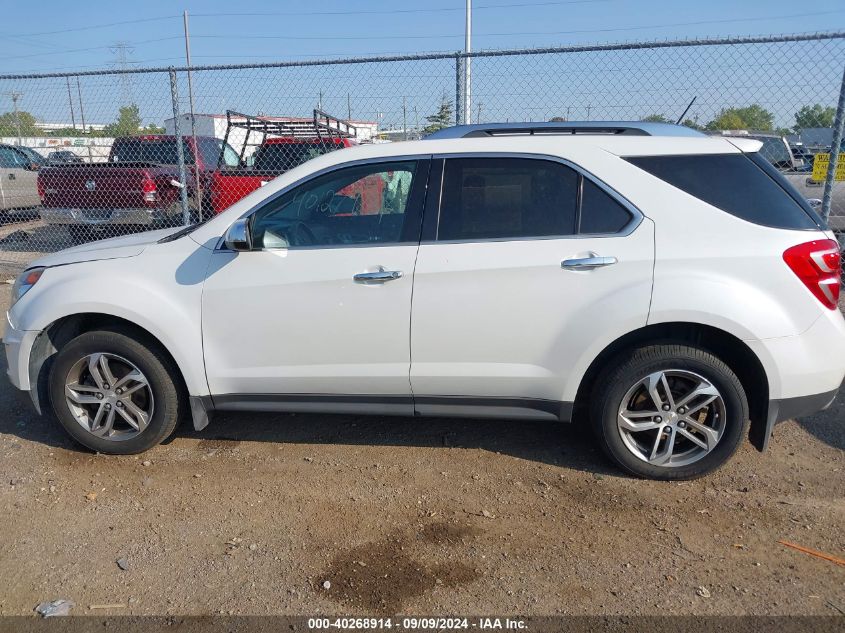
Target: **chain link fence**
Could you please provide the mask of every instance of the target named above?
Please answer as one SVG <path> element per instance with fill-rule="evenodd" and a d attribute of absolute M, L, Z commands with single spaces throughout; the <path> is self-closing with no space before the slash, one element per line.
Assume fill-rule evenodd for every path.
<path fill-rule="evenodd" d="M 845 231 L 845 182 L 836 179 L 833 168 L 841 142 L 845 59 L 845 32 L 804 35 L 633 43 L 541 49 L 490 51 L 248 65 L 205 66 L 55 74 L 0 76 L 0 264 L 14 273 L 40 255 L 85 242 L 140 231 L 190 224 L 216 214 L 277 175 L 317 155 L 362 143 L 378 143 L 418 138 L 440 127 L 469 122 L 577 120 L 637 120 L 678 121 L 709 133 L 751 136 L 764 142 L 763 152 L 812 203 L 829 212 L 831 227 Z M 361 214 L 374 192 L 359 192 Z M 464 80 L 471 65 L 471 85 Z"/>

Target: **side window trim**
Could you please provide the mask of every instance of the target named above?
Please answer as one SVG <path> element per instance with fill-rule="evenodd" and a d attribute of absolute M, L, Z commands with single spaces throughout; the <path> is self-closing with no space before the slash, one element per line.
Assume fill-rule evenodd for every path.
<path fill-rule="evenodd" d="M 416 206 L 414 212 L 419 214 L 419 221 L 416 225 L 421 229 L 424 216 L 425 201 L 428 196 L 428 180 L 431 176 L 431 166 L 433 162 L 431 154 L 414 154 L 408 155 L 384 156 L 373 158 L 350 161 L 330 166 L 317 171 L 277 191 L 240 215 L 237 219 L 247 219 L 252 223 L 253 216 L 263 209 L 291 191 L 305 185 L 318 178 L 348 168 L 385 163 L 415 161 L 420 172 L 418 186 L 422 188 L 422 198 Z M 290 249 L 303 250 L 307 249 L 320 250 L 341 248 L 382 247 L 419 244 L 419 238 L 406 240 L 404 236 L 409 218 L 406 218 L 402 231 L 403 235 L 401 241 L 391 242 L 336 245 L 327 245 L 311 247 L 286 247 Z M 229 252 L 225 245 L 225 232 L 219 239 L 215 250 Z M 418 189 L 413 187 L 411 194 L 418 193 Z M 262 248 L 255 251 L 275 250 Z"/>
<path fill-rule="evenodd" d="M 445 164 L 449 159 L 468 158 L 522 158 L 535 160 L 557 162 L 574 170 L 579 175 L 576 210 L 576 231 L 570 235 L 555 235 L 524 237 L 442 240 L 438 239 L 444 180 L 441 172 L 436 212 L 437 220 L 433 235 L 424 230 L 420 244 L 474 243 L 574 239 L 626 237 L 637 229 L 645 216 L 638 208 L 620 193 L 590 172 L 574 162 L 559 156 L 540 154 L 497 152 L 462 152 L 453 154 L 443 153 L 432 155 L 433 165 L 442 160 L 444 171 Z M 589 234 L 580 232 L 581 216 L 581 206 L 583 194 L 583 183 L 586 177 L 631 214 L 631 219 L 619 232 Z M 432 175 L 431 184 L 436 183 L 437 179 Z"/>

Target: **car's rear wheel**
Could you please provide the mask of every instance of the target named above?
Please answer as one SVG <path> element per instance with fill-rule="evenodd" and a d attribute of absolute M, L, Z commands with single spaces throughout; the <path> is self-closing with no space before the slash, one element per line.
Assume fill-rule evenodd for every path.
<path fill-rule="evenodd" d="M 174 430 L 184 407 L 177 370 L 172 361 L 158 346 L 141 332 L 127 328 L 112 328 L 83 333 L 60 350 L 51 368 L 49 386 L 53 410 L 65 430 L 78 442 L 97 452 L 116 454 L 131 454 L 145 451 L 167 438 Z"/>
<path fill-rule="evenodd" d="M 591 400 L 591 418 L 594 431 L 604 451 L 623 469 L 635 475 L 652 479 L 679 480 L 700 477 L 720 467 L 734 454 L 747 431 L 748 417 L 747 398 L 741 383 L 729 366 L 711 353 L 697 348 L 677 345 L 655 345 L 634 350 L 620 357 L 596 381 Z"/>

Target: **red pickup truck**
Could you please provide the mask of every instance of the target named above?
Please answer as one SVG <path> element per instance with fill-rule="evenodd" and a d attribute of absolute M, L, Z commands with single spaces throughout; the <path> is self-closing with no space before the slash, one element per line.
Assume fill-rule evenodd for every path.
<path fill-rule="evenodd" d="M 117 138 L 112 146 L 107 163 L 67 164 L 44 167 L 38 174 L 38 190 L 42 202 L 41 219 L 48 224 L 66 226 L 74 241 L 80 242 L 112 236 L 122 231 L 177 226 L 184 223 L 180 199 L 180 178 L 178 166 L 176 136 L 144 135 Z M 229 145 L 216 137 L 182 138 L 186 169 L 186 186 L 192 223 L 200 218 L 203 212 L 210 212 L 214 175 L 220 167 L 238 167 L 241 163 L 238 155 Z"/>
<path fill-rule="evenodd" d="M 254 153 L 252 166 L 239 169 L 226 169 L 215 172 L 211 180 L 210 199 L 211 207 L 216 213 L 224 210 L 248 194 L 262 186 L 277 176 L 315 157 L 329 152 L 356 144 L 355 139 L 345 138 L 312 138 L 273 137 L 265 139 Z"/>

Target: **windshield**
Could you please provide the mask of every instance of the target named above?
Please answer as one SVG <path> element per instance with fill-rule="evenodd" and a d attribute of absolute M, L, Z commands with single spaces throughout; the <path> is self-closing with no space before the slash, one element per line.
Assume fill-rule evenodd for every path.
<path fill-rule="evenodd" d="M 28 147 L 18 147 L 17 149 L 23 153 L 28 157 L 30 161 L 38 165 L 44 165 L 47 163 L 47 159 L 39 153 L 32 149 Z"/>
<path fill-rule="evenodd" d="M 273 143 L 264 145 L 256 151 L 254 159 L 254 168 L 258 170 L 279 171 L 286 171 L 302 164 L 311 159 L 343 147 L 342 144 L 326 141 L 315 140 L 310 142 L 294 143 Z"/>

